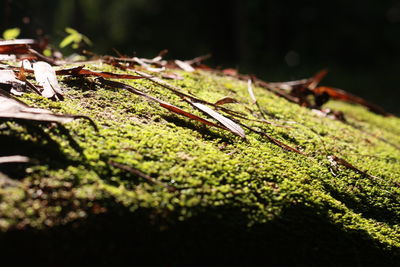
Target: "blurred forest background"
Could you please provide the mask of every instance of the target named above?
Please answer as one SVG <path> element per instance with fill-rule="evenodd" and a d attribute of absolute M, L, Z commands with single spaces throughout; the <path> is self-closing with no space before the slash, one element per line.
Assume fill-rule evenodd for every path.
<path fill-rule="evenodd" d="M 178 0 L 173 1 L 161 0 L 57 0 L 52 1 L 36 0 L 2 0 L 1 13 L 1 32 L 8 28 L 17 27 L 22 28 L 21 39 L 47 35 L 53 44 L 58 44 L 66 35 L 64 28 L 69 26 L 88 36 L 95 43 L 91 50 L 101 54 L 114 54 L 112 47 L 127 55 L 137 55 L 141 57 L 153 57 L 164 48 L 169 50 L 167 58 L 190 59 L 200 55 L 211 53 L 213 58 L 205 62 L 211 66 L 233 67 L 244 73 L 252 73 L 268 81 L 282 81 L 308 77 L 322 68 L 328 68 L 331 72 L 321 84 L 344 89 L 357 94 L 385 107 L 389 111 L 400 114 L 400 43 L 400 1 L 352 0 L 321 1 L 317 0 L 294 1 L 284 0 L 207 0 L 198 1 Z"/>

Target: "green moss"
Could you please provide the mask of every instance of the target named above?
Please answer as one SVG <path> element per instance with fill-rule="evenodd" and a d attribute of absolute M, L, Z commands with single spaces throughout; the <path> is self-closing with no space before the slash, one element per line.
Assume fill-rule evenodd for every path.
<path fill-rule="evenodd" d="M 385 118 L 371 113 L 360 107 L 332 101 L 328 106 L 344 112 L 349 123 L 345 123 L 318 115 L 313 111 L 288 102 L 261 88 L 253 88 L 258 101 L 271 122 L 287 126 L 282 127 L 251 121 L 242 122 L 267 133 L 279 140 L 304 152 L 306 156 L 283 150 L 255 133 L 248 132 L 246 141 L 229 132 L 209 127 L 167 111 L 155 103 L 121 89 L 102 88 L 89 82 L 65 78 L 62 86 L 67 89 L 64 102 L 54 102 L 32 94 L 25 94 L 21 99 L 32 106 L 46 108 L 55 112 L 86 115 L 92 118 L 101 129 L 97 133 L 88 122 L 80 119 L 65 125 L 67 132 L 58 126 L 40 125 L 34 132 L 31 127 L 8 122 L 0 124 L 0 133 L 2 137 L 14 140 L 12 152 L 35 158 L 39 164 L 29 166 L 20 179 L 20 185 L 0 187 L 0 230 L 31 227 L 42 229 L 86 218 L 92 214 L 128 208 L 132 214 L 142 209 L 151 210 L 152 216 L 167 217 L 169 221 L 183 221 L 222 207 L 241 211 L 243 223 L 251 227 L 266 224 L 283 217 L 287 210 L 299 208 L 310 210 L 344 232 L 360 234 L 384 250 L 397 252 L 400 247 L 400 150 L 400 120 L 396 118 Z M 247 114 L 253 119 L 261 119 L 260 114 L 247 94 L 247 84 L 234 78 L 221 76 L 212 73 L 197 71 L 193 73 L 182 73 L 184 80 L 170 81 L 185 92 L 214 103 L 226 95 L 237 99 L 241 104 L 227 104 L 230 109 Z M 166 89 L 144 79 L 126 82 L 143 91 L 200 116 L 204 116 Z M 174 191 L 111 166 L 108 161 L 121 163 L 138 169 L 166 185 L 176 187 Z M 380 178 L 376 179 L 341 166 L 333 167 L 327 158 L 328 155 L 335 155 L 348 161 L 359 169 Z M 42 151 L 50 147 L 53 151 L 48 155 Z M 32 148 L 27 153 L 25 143 Z M 96 68 L 110 71 L 109 67 Z M 305 219 L 299 214 L 298 220 Z M 227 221 L 236 219 L 225 217 Z"/>

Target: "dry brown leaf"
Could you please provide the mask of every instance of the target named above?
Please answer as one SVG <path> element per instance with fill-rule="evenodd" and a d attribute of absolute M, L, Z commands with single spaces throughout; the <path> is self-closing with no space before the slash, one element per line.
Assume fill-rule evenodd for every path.
<path fill-rule="evenodd" d="M 15 40 L 4 40 L 0 41 L 0 54 L 25 54 L 29 53 L 29 46 L 33 46 L 38 45 L 36 41 L 32 39 L 17 39 Z"/>
<path fill-rule="evenodd" d="M 51 65 L 45 62 L 41 61 L 40 61 L 33 64 L 33 67 L 35 78 L 39 85 L 43 86 L 43 91 L 41 92 L 42 96 L 46 97 L 47 98 L 51 98 L 55 97 L 59 99 L 63 99 L 63 93 L 58 82 L 55 71 Z"/>

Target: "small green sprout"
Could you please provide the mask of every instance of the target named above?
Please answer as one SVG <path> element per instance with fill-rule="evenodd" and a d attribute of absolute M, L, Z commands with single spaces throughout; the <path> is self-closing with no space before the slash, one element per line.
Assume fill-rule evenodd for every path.
<path fill-rule="evenodd" d="M 72 44 L 72 48 L 75 49 L 79 48 L 82 44 L 91 46 L 92 45 L 92 41 L 86 36 L 80 33 L 76 30 L 72 28 L 68 27 L 66 27 L 65 30 L 68 34 L 59 44 L 60 48 L 63 48 L 67 46 Z"/>
<path fill-rule="evenodd" d="M 16 28 L 11 28 L 4 31 L 3 34 L 3 39 L 6 40 L 10 40 L 15 39 L 19 36 L 21 31 L 20 28 L 14 27 Z"/>

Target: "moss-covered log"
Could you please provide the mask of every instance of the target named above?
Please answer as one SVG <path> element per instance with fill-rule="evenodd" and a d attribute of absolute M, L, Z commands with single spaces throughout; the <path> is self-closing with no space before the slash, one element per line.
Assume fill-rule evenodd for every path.
<path fill-rule="evenodd" d="M 101 265 L 110 266 L 141 262 L 147 265 L 229 264 L 244 265 L 261 262 L 265 265 L 319 265 L 324 266 L 377 264 L 391 266 L 400 260 L 400 119 L 393 117 L 386 118 L 369 112 L 362 107 L 330 100 L 326 107 L 344 112 L 347 121 L 341 121 L 289 102 L 262 88 L 254 87 L 254 93 L 263 112 L 272 125 L 262 121 L 261 113 L 248 94 L 246 82 L 211 72 L 196 71 L 192 73 L 180 72 L 184 79 L 168 81 L 187 93 L 212 103 L 228 95 L 240 102 L 224 105 L 253 120 L 237 119 L 242 123 L 268 135 L 302 152 L 287 151 L 264 136 L 247 130 L 245 139 L 223 129 L 213 128 L 171 112 L 158 104 L 126 90 L 101 86 L 94 80 L 66 77 L 61 84 L 65 91 L 65 101 L 55 102 L 33 94 L 26 94 L 19 99 L 32 106 L 49 109 L 53 112 L 86 115 L 93 119 L 99 129 L 98 133 L 88 121 L 78 120 L 63 125 L 5 120 L 0 121 L 0 156 L 23 155 L 34 160 L 30 163 L 0 164 L 0 243 L 2 259 L 11 259 L 16 263 L 27 262 L 53 266 Z M 207 117 L 171 91 L 146 79 L 125 82 L 133 87 L 199 116 Z M 133 173 L 117 167 L 122 165 L 134 169 Z M 92 65 L 92 69 L 111 70 L 107 67 Z"/>

